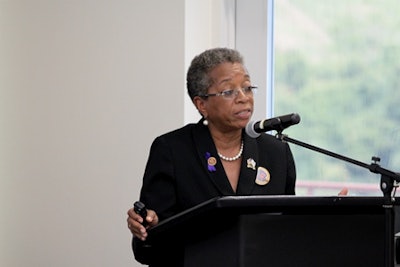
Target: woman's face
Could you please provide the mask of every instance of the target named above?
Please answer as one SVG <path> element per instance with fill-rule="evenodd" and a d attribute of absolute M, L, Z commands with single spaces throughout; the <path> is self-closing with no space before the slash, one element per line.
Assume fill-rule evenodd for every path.
<path fill-rule="evenodd" d="M 208 94 L 220 93 L 229 90 L 235 90 L 239 89 L 232 97 L 226 97 L 222 95 L 216 96 L 208 96 L 203 102 L 203 112 L 200 110 L 203 115 L 207 118 L 210 127 L 214 127 L 222 132 L 226 132 L 234 130 L 243 129 L 247 124 L 251 118 L 253 111 L 254 100 L 252 91 L 246 93 L 240 89 L 245 88 L 251 86 L 250 77 L 242 64 L 238 63 L 222 63 L 216 67 L 209 73 L 213 81 L 213 85 L 208 90 Z"/>

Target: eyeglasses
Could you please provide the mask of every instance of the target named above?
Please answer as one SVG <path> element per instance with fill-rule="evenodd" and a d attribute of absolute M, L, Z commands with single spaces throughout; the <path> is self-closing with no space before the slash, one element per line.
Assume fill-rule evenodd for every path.
<path fill-rule="evenodd" d="M 236 98 L 240 91 L 245 95 L 248 96 L 253 96 L 253 93 L 256 93 L 258 87 L 256 86 L 249 86 L 244 88 L 236 89 L 224 90 L 224 91 L 217 93 L 215 93 L 200 95 L 200 97 L 220 96 L 221 96 L 225 99 L 232 99 Z"/>

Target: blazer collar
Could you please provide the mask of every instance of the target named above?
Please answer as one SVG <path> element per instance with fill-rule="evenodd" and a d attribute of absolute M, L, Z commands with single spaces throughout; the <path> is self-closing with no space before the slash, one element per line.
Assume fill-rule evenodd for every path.
<path fill-rule="evenodd" d="M 233 190 L 226 175 L 221 161 L 218 156 L 216 148 L 208 128 L 202 124 L 200 120 L 193 129 L 193 141 L 196 147 L 198 156 L 205 171 L 207 178 L 211 180 L 222 195 L 246 195 L 250 194 L 255 184 L 256 170 L 250 167 L 248 167 L 247 160 L 252 160 L 257 163 L 258 155 L 256 140 L 243 133 L 244 143 L 244 148 L 242 158 L 241 168 L 238 185 L 236 194 Z M 215 165 L 209 166 L 208 160 L 212 161 L 215 160 Z"/>
<path fill-rule="evenodd" d="M 237 190 L 237 195 L 250 195 L 255 185 L 255 180 L 257 171 L 257 164 L 259 156 L 258 154 L 257 143 L 256 139 L 250 137 L 246 134 L 243 134 L 244 145 L 244 149 L 242 155 L 242 159 L 240 175 Z"/>

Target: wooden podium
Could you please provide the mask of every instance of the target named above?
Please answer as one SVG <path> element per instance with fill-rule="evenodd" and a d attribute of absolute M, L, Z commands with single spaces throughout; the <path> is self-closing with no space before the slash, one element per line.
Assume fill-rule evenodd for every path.
<path fill-rule="evenodd" d="M 383 197 L 352 197 L 346 196 L 322 197 L 273 196 L 228 196 L 210 200 L 166 220 L 150 230 L 146 244 L 141 243 L 141 248 L 135 250 L 135 257 L 141 262 L 154 266 L 221 267 L 308 266 L 342 266 L 371 266 L 390 267 L 394 266 L 394 219 L 393 208 L 386 206 Z"/>

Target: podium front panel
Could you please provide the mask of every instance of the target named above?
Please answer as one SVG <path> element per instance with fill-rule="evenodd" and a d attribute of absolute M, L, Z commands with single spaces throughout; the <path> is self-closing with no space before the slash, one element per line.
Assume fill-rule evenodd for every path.
<path fill-rule="evenodd" d="M 179 250 L 182 257 L 183 266 L 188 267 L 206 266 L 211 267 L 249 267 L 322 266 L 326 267 L 347 266 L 392 266 L 393 259 L 386 259 L 387 251 L 393 248 L 394 239 L 391 209 L 385 208 L 383 199 L 376 197 L 312 197 L 223 197 L 203 204 L 166 221 L 148 232 L 156 249 L 171 255 Z M 177 240 L 180 249 L 169 247 L 171 240 Z M 165 261 L 168 257 L 162 256 Z"/>
<path fill-rule="evenodd" d="M 255 215 L 241 215 L 235 223 L 227 225 L 225 229 L 199 240 L 186 243 L 184 267 L 191 267 L 203 266 L 212 267 L 226 266 L 249 267 L 259 267 L 270 266 L 274 267 L 313 266 L 335 267 L 340 266 L 384 266 L 385 236 L 385 225 L 384 216 L 368 215 L 369 214 L 339 215 L 316 214 L 308 215 L 259 214 Z"/>
<path fill-rule="evenodd" d="M 240 230 L 240 263 L 236 266 L 251 266 L 255 267 L 262 266 L 285 266 L 289 267 L 296 266 L 384 266 L 385 236 L 385 223 L 384 216 L 379 216 L 366 214 L 340 215 L 324 215 L 251 215 L 241 216 Z"/>

